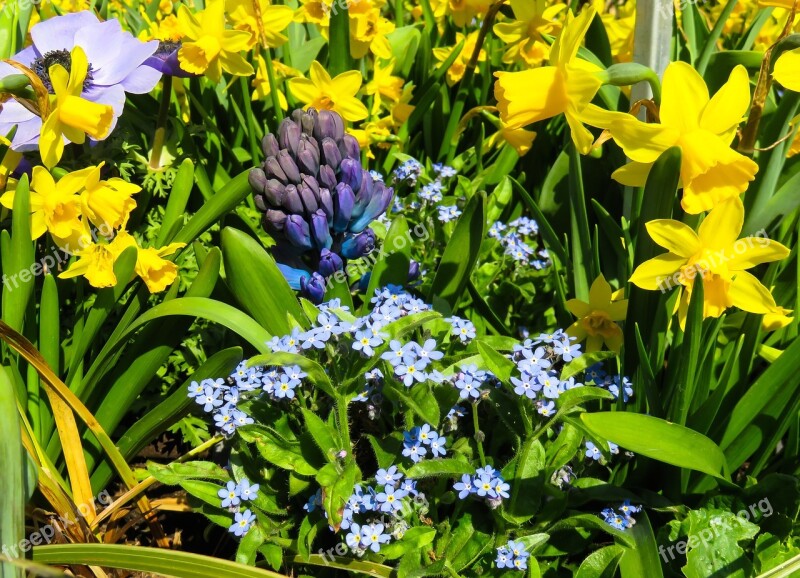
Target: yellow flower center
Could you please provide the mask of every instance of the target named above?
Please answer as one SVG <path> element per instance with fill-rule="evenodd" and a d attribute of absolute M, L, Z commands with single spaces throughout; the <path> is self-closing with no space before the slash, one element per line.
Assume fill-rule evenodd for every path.
<path fill-rule="evenodd" d="M 605 338 L 609 338 L 615 335 L 619 329 L 615 322 L 612 320 L 607 312 L 600 310 L 594 310 L 581 320 L 581 322 L 584 328 L 590 336 L 601 336 Z"/>

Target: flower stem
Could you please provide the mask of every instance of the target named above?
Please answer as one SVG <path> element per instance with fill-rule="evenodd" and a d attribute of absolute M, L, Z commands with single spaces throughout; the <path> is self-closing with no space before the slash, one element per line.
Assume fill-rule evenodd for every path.
<path fill-rule="evenodd" d="M 354 459 L 352 452 L 352 445 L 349 428 L 348 407 L 348 401 L 343 396 L 339 396 L 336 403 L 337 415 L 339 426 L 339 431 L 344 447 L 343 449 L 348 452 L 347 460 L 348 462 Z"/>
<path fill-rule="evenodd" d="M 480 460 L 482 468 L 487 465 L 483 446 L 483 432 L 480 430 L 478 418 L 478 403 L 472 403 L 472 412 L 474 431 L 474 438 L 476 442 Z"/>
<path fill-rule="evenodd" d="M 266 46 L 264 56 L 270 90 L 270 95 L 276 120 L 276 126 L 282 122 L 283 118 L 283 113 L 280 104 L 278 88 L 273 65 L 271 50 Z"/>
<path fill-rule="evenodd" d="M 153 141 L 149 168 L 153 170 L 157 170 L 161 168 L 161 156 L 166 137 L 166 128 L 167 118 L 169 111 L 172 92 L 172 83 L 173 77 L 169 75 L 164 75 L 162 79 L 162 93 Z"/>

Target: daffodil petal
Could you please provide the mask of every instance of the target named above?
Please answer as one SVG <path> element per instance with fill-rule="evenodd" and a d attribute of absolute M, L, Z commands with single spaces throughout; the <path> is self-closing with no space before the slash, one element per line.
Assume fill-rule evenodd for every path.
<path fill-rule="evenodd" d="M 784 52 L 778 59 L 775 64 L 773 72 L 773 78 L 786 88 L 796 92 L 800 92 L 800 47 L 793 50 Z"/>
<path fill-rule="evenodd" d="M 730 285 L 728 293 L 733 305 L 738 308 L 752 313 L 761 314 L 770 313 L 776 306 L 774 299 L 768 289 L 756 278 L 751 274 L 745 271 L 737 271 L 735 276 Z"/>
<path fill-rule="evenodd" d="M 645 262 L 638 266 L 630 278 L 630 282 L 643 289 L 650 290 L 654 290 L 661 289 L 666 290 L 679 284 L 671 280 L 673 276 L 687 261 L 684 257 L 671 253 L 664 253 L 653 258 Z"/>
<path fill-rule="evenodd" d="M 759 237 L 745 237 L 734 242 L 731 252 L 733 256 L 726 263 L 728 269 L 735 271 L 749 269 L 763 263 L 780 260 L 785 258 L 790 254 L 790 250 L 782 244 L 770 239 Z"/>
<path fill-rule="evenodd" d="M 601 273 L 593 282 L 590 288 L 589 295 L 589 302 L 591 309 L 605 309 L 611 301 L 612 289 L 610 285 Z"/>
<path fill-rule="evenodd" d="M 583 301 L 576 299 L 571 299 L 566 301 L 565 305 L 568 311 L 578 318 L 581 318 L 589 314 L 591 310 L 591 306 L 587 303 Z"/>
<path fill-rule="evenodd" d="M 724 249 L 732 245 L 738 237 L 743 225 L 744 215 L 744 208 L 742 202 L 737 196 L 717 205 L 705 218 L 698 229 L 698 235 L 703 246 L 712 249 Z"/>
<path fill-rule="evenodd" d="M 662 85 L 663 89 L 660 110 L 660 116 L 661 124 L 677 129 L 683 132 L 693 130 L 697 128 L 702 112 L 709 102 L 709 92 L 704 80 L 692 66 L 684 62 L 673 62 L 668 65 L 664 73 Z"/>
<path fill-rule="evenodd" d="M 700 250 L 700 241 L 698 236 L 692 228 L 681 222 L 669 219 L 657 219 L 646 223 L 648 233 L 655 243 L 675 254 L 687 258 L 687 259 L 696 253 Z"/>
<path fill-rule="evenodd" d="M 494 91 L 502 121 L 512 128 L 518 128 L 563 113 L 568 105 L 563 76 L 557 68 L 549 66 L 517 72 L 497 72 Z M 530 89 L 537 86 L 537 90 Z"/>
<path fill-rule="evenodd" d="M 700 126 L 704 129 L 718 135 L 726 135 L 724 142 L 729 145 L 728 134 L 732 137 L 750 105 L 750 93 L 749 76 L 744 66 L 738 65 L 732 70 L 728 80 L 716 93 L 703 111 L 700 121 Z M 800 67 L 796 70 L 800 74 Z"/>
<path fill-rule="evenodd" d="M 621 184 L 628 186 L 640 187 L 645 185 L 651 169 L 654 163 L 640 163 L 631 161 L 613 172 L 611 177 Z"/>

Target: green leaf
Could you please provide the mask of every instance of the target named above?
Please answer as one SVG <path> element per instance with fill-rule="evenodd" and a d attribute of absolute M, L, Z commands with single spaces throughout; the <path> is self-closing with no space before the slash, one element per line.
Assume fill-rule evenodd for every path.
<path fill-rule="evenodd" d="M 485 196 L 484 192 L 478 192 L 468 202 L 457 222 L 453 233 L 443 253 L 429 293 L 429 300 L 436 298 L 446 301 L 449 305 L 451 311 L 455 309 L 460 296 L 465 288 L 478 257 L 485 230 Z"/>
<path fill-rule="evenodd" d="M 2 467 L 0 474 L 0 542 L 11 545 L 20 543 L 25 537 L 25 525 L 26 485 L 25 476 L 27 455 L 23 447 L 20 432 L 20 423 L 18 415 L 18 402 L 10 373 L 6 367 L 0 365 L 0 435 L 3 442 L 0 446 L 0 463 Z M 0 578 L 14 578 L 21 574 L 11 565 L 0 563 Z"/>
<path fill-rule="evenodd" d="M 214 480 L 218 482 L 226 482 L 230 480 L 230 474 L 221 467 L 213 462 L 201 461 L 192 461 L 184 463 L 174 463 L 165 465 L 152 462 L 147 462 L 147 469 L 150 474 L 162 484 L 171 485 L 178 485 L 188 480 Z"/>
<path fill-rule="evenodd" d="M 352 69 L 350 46 L 350 23 L 348 3 L 337 3 L 333 5 L 330 17 L 328 51 L 329 49 L 328 68 L 329 73 L 334 77 L 347 71 Z"/>
<path fill-rule="evenodd" d="M 287 578 L 283 575 L 263 569 L 255 568 L 217 558 L 184 552 L 139 546 L 132 546 L 105 544 L 72 544 L 68 545 L 41 545 L 33 549 L 33 557 L 36 562 L 54 565 L 88 565 L 109 568 L 116 568 L 153 575 L 165 575 L 177 578 L 207 578 L 211 576 L 218 578 Z"/>
<path fill-rule="evenodd" d="M 252 192 L 248 180 L 248 171 L 244 171 L 231 180 L 217 192 L 213 194 L 191 218 L 175 237 L 174 242 L 190 244 L 208 228 L 233 209 Z"/>
<path fill-rule="evenodd" d="M 516 524 L 521 525 L 531 518 L 538 511 L 540 499 L 545 481 L 545 452 L 541 443 L 536 438 L 526 441 L 515 458 L 515 466 L 513 475 L 508 482 L 511 487 L 511 495 L 504 513 L 506 518 Z"/>
<path fill-rule="evenodd" d="M 597 550 L 589 555 L 581 564 L 574 578 L 614 578 L 619 561 L 624 551 L 619 546 L 613 545 Z"/>
<path fill-rule="evenodd" d="M 440 418 L 439 406 L 427 382 L 419 383 L 411 388 L 407 388 L 403 385 L 391 381 L 385 384 L 383 391 L 384 396 L 391 401 L 400 402 L 419 416 L 425 422 L 432 425 L 435 429 L 438 426 Z"/>
<path fill-rule="evenodd" d="M 309 476 L 315 476 L 318 470 L 306 460 L 298 442 L 291 443 L 279 440 L 275 436 L 271 435 L 260 426 L 246 426 L 237 430 L 237 434 L 246 442 L 254 444 L 259 453 L 269 462 L 283 469 L 296 472 L 300 475 Z"/>
<path fill-rule="evenodd" d="M 409 551 L 415 550 L 419 550 L 432 543 L 436 534 L 436 529 L 429 527 L 421 526 L 408 529 L 401 539 L 386 546 L 381 549 L 381 555 L 390 560 L 399 558 Z"/>
<path fill-rule="evenodd" d="M 581 514 L 568 517 L 560 520 L 550 527 L 548 531 L 551 535 L 560 530 L 571 528 L 586 528 L 594 530 L 599 530 L 612 536 L 619 542 L 631 547 L 635 545 L 634 539 L 629 532 L 615 529 L 595 515 L 585 514 Z"/>
<path fill-rule="evenodd" d="M 708 438 L 686 427 L 657 418 L 645 415 L 621 412 L 600 412 L 598 413 L 585 413 L 580 416 L 583 423 L 590 432 L 600 438 L 611 441 L 635 453 L 682 468 L 696 470 L 721 479 L 726 479 L 729 475 L 729 469 L 724 455 L 718 446 Z"/>
<path fill-rule="evenodd" d="M 342 519 L 343 509 L 347 501 L 353 492 L 353 489 L 360 476 L 360 472 L 354 461 L 349 461 L 332 486 L 323 490 L 323 506 L 328 515 L 328 521 L 335 530 L 339 529 Z"/>
<path fill-rule="evenodd" d="M 154 246 L 159 248 L 168 244 L 177 233 L 178 227 L 183 221 L 187 206 L 194 182 L 194 166 L 190 158 L 185 158 L 179 167 L 171 188 L 160 230 Z"/>
<path fill-rule="evenodd" d="M 365 300 L 360 312 L 365 315 L 369 308 L 370 300 L 378 288 L 384 287 L 388 284 L 394 284 L 403 286 L 407 283 L 412 240 L 407 220 L 402 216 L 397 216 L 393 220 L 382 245 L 379 256 L 370 274 L 370 278 Z"/>
<path fill-rule="evenodd" d="M 511 360 L 491 347 L 479 340 L 476 340 L 476 346 L 487 368 L 502 382 L 507 383 L 517 366 Z"/>
<path fill-rule="evenodd" d="M 241 311 L 225 303 L 208 298 L 194 297 L 184 297 L 158 304 L 143 314 L 122 333 L 118 343 L 121 343 L 140 327 L 153 320 L 165 317 L 176 316 L 183 316 L 198 317 L 215 322 L 226 327 L 246 340 L 257 350 L 264 353 L 270 351 L 267 342 L 271 339 L 271 335 L 254 320 Z"/>
<path fill-rule="evenodd" d="M 642 576 L 657 578 L 663 578 L 662 567 L 657 543 L 646 512 L 643 511 L 636 515 L 636 524 L 628 530 L 635 543 L 634 548 L 622 543 L 617 539 L 617 546 L 621 547 L 623 552 L 620 562 L 620 567 L 622 578 L 638 578 Z"/>
<path fill-rule="evenodd" d="M 236 229 L 227 226 L 221 233 L 223 258 L 227 277 L 226 279 L 231 291 L 244 308 L 263 327 L 273 335 L 288 335 L 293 327 L 290 317 L 299 323 L 306 324 L 306 317 L 294 292 L 289 286 L 270 254 L 252 237 Z"/>
<path fill-rule="evenodd" d="M 336 455 L 342 448 L 342 443 L 337 432 L 318 416 L 314 413 L 304 408 L 301 408 L 306 427 L 325 457 L 332 463 L 337 463 L 337 459 Z"/>
<path fill-rule="evenodd" d="M 250 566 L 254 566 L 256 561 L 256 556 L 257 552 L 265 542 L 265 537 L 259 526 L 256 523 L 242 538 L 236 553 L 236 562 Z"/>
<path fill-rule="evenodd" d="M 475 468 L 463 459 L 453 458 L 442 458 L 440 459 L 423 460 L 411 466 L 406 472 L 406 476 L 411 479 L 415 479 L 446 476 L 451 477 L 459 477 L 464 474 L 474 474 Z"/>
<path fill-rule="evenodd" d="M 470 565 L 479 557 L 493 546 L 493 535 L 480 528 L 476 528 L 473 522 L 473 517 L 468 513 L 464 513 L 456 523 L 444 552 L 444 557 L 457 572 L 461 572 Z"/>
<path fill-rule="evenodd" d="M 760 531 L 759 526 L 729 511 L 720 509 L 691 510 L 683 526 L 688 525 L 688 534 L 686 558 L 687 563 L 682 569 L 686 578 L 704 578 L 708 576 L 719 575 L 734 578 L 745 578 L 752 575 L 751 565 L 739 542 L 752 539 Z"/>
<path fill-rule="evenodd" d="M 572 407 L 579 405 L 592 400 L 603 399 L 611 400 L 615 399 L 612 393 L 599 387 L 591 386 L 582 386 L 566 390 L 560 395 L 556 401 L 559 412 L 562 414 Z"/>
<path fill-rule="evenodd" d="M 8 248 L 2 252 L 2 272 L 9 277 L 3 281 L 2 296 L 2 318 L 9 326 L 18 331 L 22 330 L 23 321 L 34 286 L 34 278 L 33 274 L 35 247 L 31 234 L 31 216 L 28 177 L 24 175 L 18 183 L 14 196 L 13 210 L 11 217 L 11 236 Z M 37 263 L 40 273 L 42 266 Z"/>

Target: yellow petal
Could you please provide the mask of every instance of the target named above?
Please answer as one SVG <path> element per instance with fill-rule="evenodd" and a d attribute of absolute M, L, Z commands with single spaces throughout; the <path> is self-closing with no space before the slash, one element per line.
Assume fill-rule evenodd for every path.
<path fill-rule="evenodd" d="M 50 78 L 54 93 L 62 98 L 69 94 L 69 81 L 70 77 L 69 74 L 65 68 L 59 64 L 54 64 L 49 69 Z"/>
<path fill-rule="evenodd" d="M 252 37 L 250 32 L 243 30 L 227 30 L 222 34 L 221 46 L 224 51 L 231 52 L 239 52 L 248 49 L 251 43 Z"/>
<path fill-rule="evenodd" d="M 58 110 L 54 110 L 48 117 L 44 123 L 40 135 L 39 146 L 43 164 L 49 168 L 54 167 L 59 161 L 63 155 L 64 145 L 59 118 Z"/>
<path fill-rule="evenodd" d="M 199 22 L 185 4 L 181 4 L 178 11 L 178 21 L 181 33 L 188 39 L 194 40 L 200 37 L 203 33 L 201 24 Z"/>
<path fill-rule="evenodd" d="M 627 186 L 640 187 L 645 185 L 651 169 L 654 163 L 639 163 L 632 161 L 618 169 L 612 173 L 611 177 L 619 183 Z"/>
<path fill-rule="evenodd" d="M 624 321 L 627 315 L 628 300 L 622 300 L 613 302 L 608 306 L 606 310 L 610 318 L 614 321 Z"/>
<path fill-rule="evenodd" d="M 644 163 L 653 163 L 667 149 L 675 144 L 681 135 L 678 131 L 658 124 L 648 124 L 640 121 L 630 114 L 604 111 L 593 105 L 589 105 L 581 112 L 581 116 L 587 124 L 608 130 L 617 144 L 621 147 L 628 157 L 637 162 Z"/>
<path fill-rule="evenodd" d="M 295 97 L 302 102 L 307 104 L 315 101 L 320 93 L 318 88 L 311 80 L 304 78 L 293 78 L 288 80 L 288 88 Z"/>
<path fill-rule="evenodd" d="M 314 84 L 322 90 L 329 90 L 331 82 L 331 77 L 327 71 L 318 61 L 314 60 L 311 65 L 309 72 L 309 77 Z"/>
<path fill-rule="evenodd" d="M 580 319 L 576 321 L 566 329 L 566 333 L 571 336 L 576 338 L 579 342 L 584 340 L 587 336 L 587 332 Z"/>
<path fill-rule="evenodd" d="M 600 274 L 591 285 L 589 295 L 589 304 L 592 310 L 593 309 L 605 310 L 611 301 L 612 291 L 611 287 L 602 274 Z"/>
<path fill-rule="evenodd" d="M 546 66 L 544 67 L 518 72 L 497 72 L 494 91 L 502 121 L 512 128 L 519 128 L 540 120 L 553 117 L 565 111 L 568 103 L 563 76 L 557 68 Z"/>
<path fill-rule="evenodd" d="M 708 89 L 703 79 L 691 65 L 683 62 L 674 62 L 669 64 L 664 72 L 662 98 L 660 110 L 660 119 L 662 124 L 684 132 L 696 129 L 698 125 L 703 110 L 709 102 Z"/>
<path fill-rule="evenodd" d="M 88 71 L 88 61 L 85 52 L 81 47 L 76 45 L 71 52 L 71 56 L 69 80 L 67 91 L 70 95 L 78 96 L 82 93 L 84 84 Z"/>
<path fill-rule="evenodd" d="M 783 245 L 771 239 L 759 237 L 745 237 L 736 241 L 728 252 L 729 259 L 726 263 L 728 269 L 735 271 L 747 269 L 751 268 L 762 263 L 770 262 L 786 258 L 790 253 L 789 249 Z"/>
<path fill-rule="evenodd" d="M 337 100 L 334 104 L 333 109 L 337 112 L 347 121 L 354 122 L 365 118 L 369 115 L 367 108 L 359 99 L 353 97 Z"/>
<path fill-rule="evenodd" d="M 741 65 L 737 65 L 731 72 L 728 80 L 716 93 L 711 99 L 702 114 L 700 124 L 702 128 L 720 136 L 725 144 L 729 144 L 735 134 L 736 129 L 750 106 L 750 91 L 749 76 L 746 69 Z"/>
<path fill-rule="evenodd" d="M 759 314 L 769 313 L 774 310 L 776 305 L 773 297 L 767 288 L 751 274 L 745 271 L 738 271 L 731 283 L 729 289 L 729 293 L 733 306 L 748 312 Z"/>
<path fill-rule="evenodd" d="M 614 331 L 612 335 L 604 337 L 604 342 L 609 350 L 619 353 L 621 349 L 623 341 L 623 334 L 621 328 L 617 327 L 618 331 Z"/>
<path fill-rule="evenodd" d="M 589 314 L 591 310 L 591 306 L 587 303 L 583 301 L 576 299 L 570 299 L 565 303 L 566 309 L 575 316 L 581 318 Z"/>
<path fill-rule="evenodd" d="M 638 266 L 630 278 L 630 282 L 643 289 L 652 290 L 660 289 L 664 292 L 678 285 L 678 281 L 672 278 L 687 261 L 684 257 L 670 253 L 664 253 L 653 258 L 645 262 Z"/>
<path fill-rule="evenodd" d="M 348 71 L 337 76 L 330 81 L 331 89 L 335 100 L 344 96 L 350 97 L 355 96 L 362 84 L 362 77 L 359 71 Z"/>
<path fill-rule="evenodd" d="M 742 202 L 737 196 L 718 205 L 705 217 L 698 230 L 698 235 L 703 246 L 712 249 L 725 249 L 734 243 L 738 237 L 742 227 L 744 218 L 744 208 Z"/>
<path fill-rule="evenodd" d="M 249 76 L 253 74 L 254 70 L 250 63 L 238 53 L 222 51 L 219 56 L 223 69 L 227 72 L 235 76 Z"/>
<path fill-rule="evenodd" d="M 566 21 L 561 33 L 554 43 L 551 52 L 551 62 L 554 61 L 560 66 L 564 66 L 575 57 L 596 13 L 595 9 L 591 5 L 587 5 L 579 15 L 573 19 L 571 12 L 568 13 Z"/>
<path fill-rule="evenodd" d="M 645 223 L 648 233 L 655 243 L 675 254 L 687 258 L 687 259 L 696 253 L 700 250 L 700 241 L 698 236 L 692 228 L 685 224 L 678 221 L 667 219 L 658 219 Z"/>
<path fill-rule="evenodd" d="M 778 59 L 774 66 L 773 75 L 774 79 L 786 88 L 796 92 L 800 92 L 800 47 L 793 50 L 784 52 Z"/>

